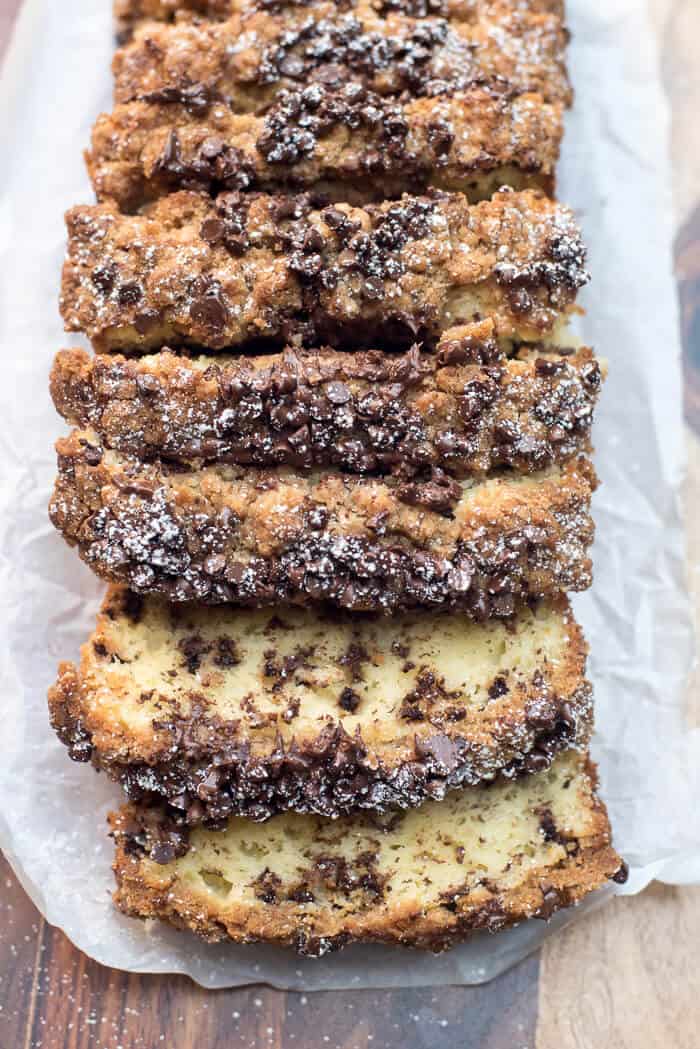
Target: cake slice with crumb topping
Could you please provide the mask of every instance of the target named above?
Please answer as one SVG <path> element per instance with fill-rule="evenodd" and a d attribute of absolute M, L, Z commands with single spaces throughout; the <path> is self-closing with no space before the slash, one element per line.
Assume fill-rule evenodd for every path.
<path fill-rule="evenodd" d="M 532 917 L 547 919 L 558 909 L 575 904 L 610 880 L 625 881 L 627 868 L 613 848 L 607 814 L 596 793 L 596 769 L 584 756 L 570 751 L 559 756 L 550 769 L 520 780 L 450 793 L 441 801 L 383 819 L 367 813 L 335 821 L 312 816 L 282 815 L 262 825 L 232 817 L 222 831 L 195 830 L 189 850 L 177 857 L 168 826 L 159 812 L 130 805 L 110 817 L 116 848 L 117 907 L 133 917 L 162 919 L 212 941 L 263 942 L 292 947 L 300 953 L 318 956 L 353 942 L 377 942 L 441 951 L 479 930 L 495 931 Z"/>
<path fill-rule="evenodd" d="M 193 467 L 216 461 L 250 466 L 337 467 L 346 472 L 392 474 L 411 479 L 436 466 L 455 477 L 484 476 L 503 466 L 525 474 L 557 464 L 590 449 L 591 422 L 605 370 L 588 348 L 542 346 L 522 349 L 511 359 L 501 359 L 495 340 L 473 336 L 447 341 L 436 354 L 421 352 L 416 346 L 404 356 L 377 351 L 291 350 L 273 356 L 180 356 L 168 350 L 135 359 L 119 355 L 92 355 L 81 349 L 59 351 L 50 376 L 54 406 L 71 425 L 92 429 L 103 446 L 146 460 L 161 458 Z"/>
<path fill-rule="evenodd" d="M 364 209 L 350 206 L 315 208 L 308 198 L 225 193 L 213 201 L 200 194 L 182 191 L 156 203 L 137 216 L 122 215 L 113 205 L 76 207 L 67 213 L 68 251 L 63 273 L 61 308 L 67 330 L 85 332 L 98 350 L 137 353 L 164 346 L 198 346 L 215 350 L 254 344 L 358 345 L 408 349 L 418 339 L 433 347 L 452 327 L 488 322 L 496 342 L 556 340 L 555 331 L 564 324 L 588 275 L 580 231 L 569 209 L 536 193 L 499 192 L 489 201 L 470 206 L 463 194 L 409 197 Z"/>
<path fill-rule="evenodd" d="M 381 16 L 390 16 L 394 11 L 415 19 L 434 18 L 445 18 L 457 23 L 473 23 L 488 14 L 491 18 L 499 18 L 514 12 L 523 15 L 553 15 L 560 19 L 564 17 L 564 0 L 343 0 L 342 10 L 371 9 Z M 114 11 L 118 27 L 128 36 L 137 24 L 144 21 L 184 21 L 197 16 L 201 19 L 223 20 L 247 10 L 268 10 L 292 12 L 298 7 L 304 7 L 309 0 L 300 4 L 298 0 L 115 0 Z"/>
<path fill-rule="evenodd" d="M 288 468 L 254 469 L 219 463 L 191 470 L 159 460 L 147 462 L 102 447 L 92 431 L 75 431 L 57 443 L 59 472 L 50 507 L 51 521 L 98 575 L 143 593 L 160 593 L 175 601 L 234 602 L 252 605 L 327 600 L 351 610 L 392 612 L 417 606 L 461 608 L 479 619 L 492 615 L 511 615 L 515 599 L 588 588 L 592 577 L 589 547 L 594 534 L 589 502 L 597 480 L 591 462 L 584 457 L 532 474 L 497 473 L 483 481 L 457 480 L 436 469 L 418 479 L 348 475 L 336 471 L 299 473 Z"/>
<path fill-rule="evenodd" d="M 464 192 L 472 202 L 487 199 L 500 187 L 533 188 L 552 193 L 563 128 L 563 104 L 545 102 L 539 93 L 511 94 L 500 86 L 478 85 L 436 97 L 398 98 L 380 96 L 351 81 L 335 88 L 319 83 L 292 91 L 282 91 L 265 115 L 233 112 L 201 86 L 156 93 L 153 101 L 139 100 L 122 104 L 97 118 L 86 160 L 94 189 L 99 201 L 114 201 L 122 211 L 135 211 L 148 202 L 180 188 L 194 188 L 212 194 L 227 190 L 314 191 L 318 200 L 363 203 L 399 197 L 403 193 L 434 189 Z"/>
<path fill-rule="evenodd" d="M 131 209 L 173 188 L 198 186 L 206 190 L 313 188 L 335 199 L 378 200 L 428 186 L 463 191 L 481 200 L 499 186 L 553 188 L 564 110 L 572 98 L 565 66 L 566 31 L 560 11 L 548 5 L 501 0 L 460 10 L 421 10 L 419 6 L 357 0 L 341 8 L 328 0 L 286 4 L 265 2 L 234 5 L 225 19 L 180 18 L 174 26 L 147 22 L 114 58 L 116 109 L 97 120 L 88 164 L 99 199 L 116 199 L 122 208 Z"/>
<path fill-rule="evenodd" d="M 509 623 L 494 620 L 478 625 L 465 616 L 424 612 L 393 617 L 352 616 L 322 607 L 249 611 L 231 606 L 172 605 L 115 587 L 107 595 L 93 634 L 83 648 L 80 668 L 65 662 L 50 693 L 52 724 L 75 760 L 88 760 L 121 783 L 131 800 L 157 800 L 169 806 L 171 823 L 186 834 L 189 827 L 239 813 L 259 820 L 284 810 L 336 816 L 363 808 L 383 811 L 392 806 L 409 807 L 443 796 L 449 788 L 489 781 L 500 775 L 512 778 L 547 767 L 559 751 L 586 746 L 591 726 L 591 688 L 585 678 L 586 645 L 565 598 L 519 607 Z"/>
<path fill-rule="evenodd" d="M 260 113 L 274 103 L 280 92 L 319 83 L 326 86 L 352 78 L 382 98 L 409 93 L 413 98 L 442 94 L 476 84 L 507 84 L 511 94 L 538 93 L 546 103 L 571 103 L 571 91 L 564 66 L 567 32 L 559 14 L 534 10 L 512 0 L 480 5 L 470 20 L 432 16 L 418 18 L 399 9 L 381 11 L 368 0 L 358 0 L 341 8 L 330 0 L 308 0 L 302 5 L 244 3 L 224 21 L 190 20 L 170 25 L 151 22 L 137 30 L 132 40 L 116 53 L 113 63 L 116 102 L 168 101 L 180 91 L 191 99 L 191 107 L 205 96 L 226 104 L 234 113 Z"/>

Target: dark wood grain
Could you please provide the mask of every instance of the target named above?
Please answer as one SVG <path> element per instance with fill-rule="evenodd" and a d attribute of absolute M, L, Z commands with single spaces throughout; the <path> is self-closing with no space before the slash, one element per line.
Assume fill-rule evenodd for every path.
<path fill-rule="evenodd" d="M 26 1044 L 24 1033 L 36 1009 L 38 994 L 38 972 L 42 962 L 41 944 L 43 939 L 45 923 L 15 878 L 6 860 L 0 855 L 0 1048 L 5 1049 L 24 1048 Z"/>
<path fill-rule="evenodd" d="M 45 924 L 18 884 L 5 860 L 0 857 L 0 884 L 4 885 L 0 920 L 0 1049 L 160 1049 L 326 1049 L 517 1049 L 533 1045 L 537 1007 L 537 958 L 530 958 L 499 979 L 483 987 L 303 994 L 256 987 L 209 993 L 181 977 L 135 976 L 107 969 L 77 951 L 62 932 Z"/>

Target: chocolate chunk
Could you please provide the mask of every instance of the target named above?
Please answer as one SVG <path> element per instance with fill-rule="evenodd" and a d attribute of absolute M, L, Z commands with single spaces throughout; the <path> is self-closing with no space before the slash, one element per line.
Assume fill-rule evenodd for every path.
<path fill-rule="evenodd" d="M 496 677 L 489 688 L 488 693 L 490 699 L 496 699 L 508 693 L 509 689 L 507 679 L 501 675 Z"/>
<path fill-rule="evenodd" d="M 423 738 L 416 737 L 415 745 L 417 754 L 422 758 L 430 759 L 431 764 L 434 764 L 441 773 L 446 775 L 453 771 L 459 763 L 460 757 L 460 749 L 457 743 L 447 735 L 441 733 Z"/>
<path fill-rule="evenodd" d="M 213 245 L 223 240 L 225 229 L 225 225 L 221 218 L 215 217 L 211 217 L 204 220 L 200 228 L 200 235 L 208 244 Z"/>
<path fill-rule="evenodd" d="M 167 865 L 175 860 L 177 854 L 174 846 L 168 842 L 160 842 L 152 846 L 150 853 L 150 858 L 156 863 L 163 865 Z"/>
<path fill-rule="evenodd" d="M 235 640 L 227 637 L 221 637 L 216 640 L 215 654 L 213 658 L 214 664 L 221 668 L 230 668 L 239 664 L 241 660 Z"/>
<path fill-rule="evenodd" d="M 214 330 L 221 330 L 225 328 L 228 316 L 227 308 L 218 290 L 211 290 L 205 295 L 193 301 L 190 308 L 190 315 L 195 322 Z"/>
<path fill-rule="evenodd" d="M 203 116 L 218 97 L 208 86 L 201 83 L 178 86 L 170 86 L 141 95 L 138 100 L 146 103 L 155 104 L 162 104 L 183 105 L 192 116 Z"/>
<path fill-rule="evenodd" d="M 190 674 L 194 674 L 200 669 L 203 656 L 207 654 L 211 649 L 211 644 L 206 642 L 198 635 L 192 635 L 182 639 L 178 642 L 178 646 L 184 657 L 183 665 Z"/>
<path fill-rule="evenodd" d="M 619 868 L 612 876 L 612 880 L 618 884 L 624 884 L 627 882 L 629 875 L 629 865 L 623 860 Z"/>
<path fill-rule="evenodd" d="M 561 904 L 560 896 L 556 889 L 552 888 L 544 889 L 543 894 L 542 902 L 537 910 L 536 916 L 541 919 L 548 921 L 557 910 Z"/>

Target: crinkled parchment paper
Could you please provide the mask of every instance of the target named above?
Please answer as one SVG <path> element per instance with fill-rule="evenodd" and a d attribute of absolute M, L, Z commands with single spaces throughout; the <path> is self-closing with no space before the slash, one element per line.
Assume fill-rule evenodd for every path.
<path fill-rule="evenodd" d="M 0 174 L 0 628 L 0 692 L 3 708 L 0 748 L 0 844 L 39 909 L 83 950 L 104 964 L 135 971 L 184 972 L 210 988 L 260 981 L 303 989 L 480 982 L 516 961 L 571 916 L 560 916 L 548 927 L 534 921 L 499 937 L 482 937 L 439 958 L 383 948 L 350 949 L 322 960 L 298 960 L 275 948 L 210 947 L 166 928 L 147 927 L 119 916 L 110 906 L 112 848 L 105 831 L 104 814 L 119 801 L 118 789 L 88 767 L 72 764 L 47 725 L 45 694 L 59 659 L 73 657 L 90 629 L 100 587 L 47 524 L 46 506 L 54 471 L 53 440 L 62 431 L 46 390 L 52 354 L 65 343 L 55 303 L 64 244 L 63 209 L 91 197 L 81 158 L 93 117 L 109 104 L 112 41 L 108 0 L 75 0 L 69 5 L 27 0 L 5 68 L 0 95 L 0 122 L 4 160 Z M 700 881 L 699 733 L 686 727 L 684 681 L 694 652 L 690 613 L 683 585 L 683 541 L 678 512 L 683 463 L 676 301 L 671 272 L 672 211 L 667 137 L 668 119 L 653 38 L 639 0 L 569 0 L 574 41 L 570 59 L 578 101 L 570 122 L 559 193 L 578 211 L 590 248 L 593 282 L 585 297 L 584 335 L 611 364 L 597 426 L 597 465 L 605 483 L 594 501 L 598 528 L 595 589 L 575 602 L 593 647 L 590 668 L 597 692 L 598 730 L 595 749 L 619 847 L 633 870 L 625 892 L 637 892 L 654 877 L 673 882 Z"/>

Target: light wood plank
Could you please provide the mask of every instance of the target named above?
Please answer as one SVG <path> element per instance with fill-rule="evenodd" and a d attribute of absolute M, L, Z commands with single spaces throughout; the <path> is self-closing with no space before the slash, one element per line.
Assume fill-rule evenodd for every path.
<path fill-rule="evenodd" d="M 536 1049 L 698 1049 L 699 982 L 697 974 L 697 947 L 700 937 L 700 888 L 676 889 L 655 884 L 638 897 L 620 898 L 549 940 L 542 959 Z"/>

